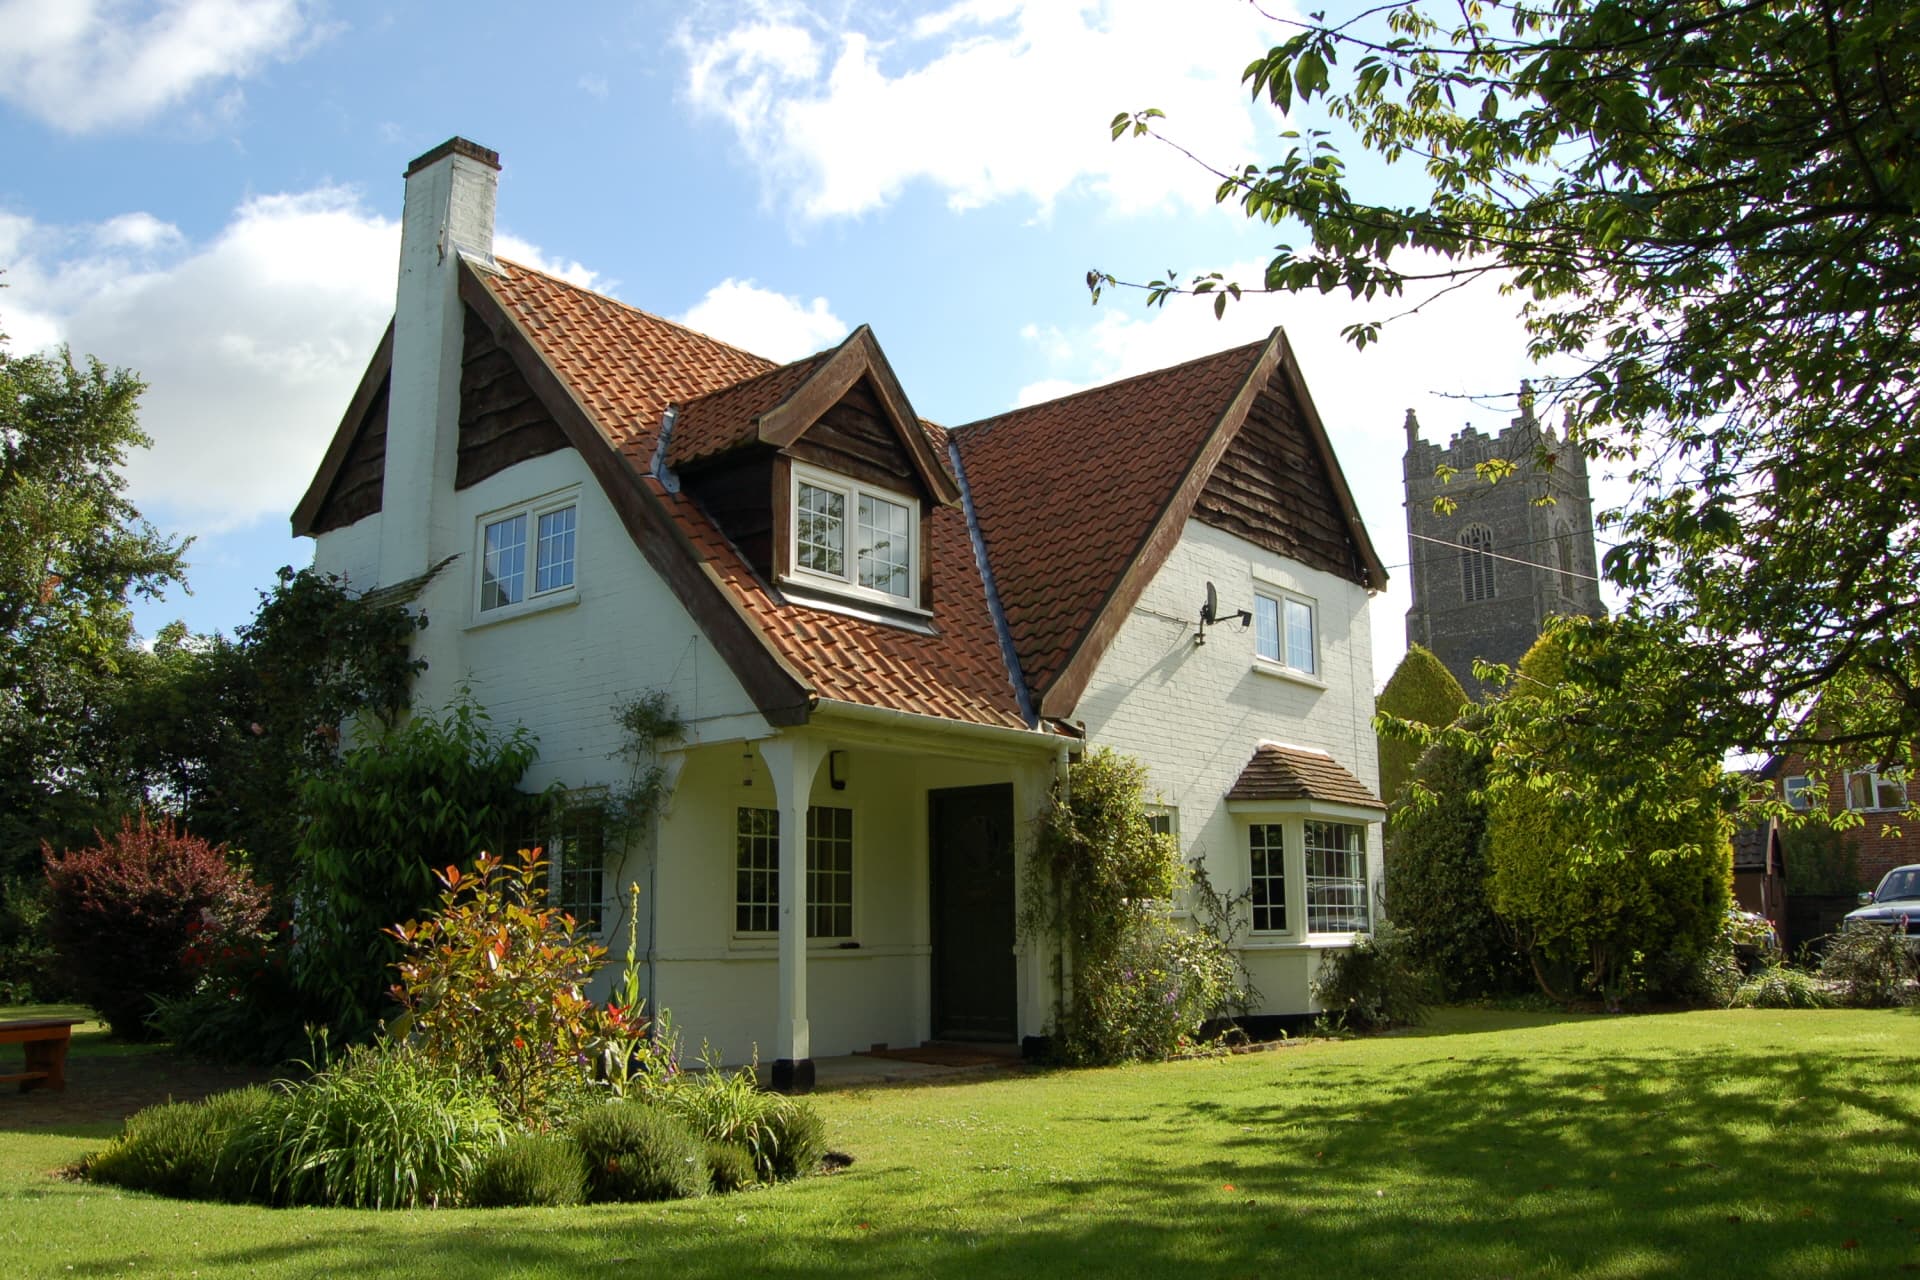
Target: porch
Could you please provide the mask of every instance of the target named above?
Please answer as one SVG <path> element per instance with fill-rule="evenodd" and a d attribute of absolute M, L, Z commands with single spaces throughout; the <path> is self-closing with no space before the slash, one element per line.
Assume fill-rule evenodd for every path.
<path fill-rule="evenodd" d="M 1053 959 L 1018 936 L 1019 885 L 1033 826 L 1062 758 L 1060 739 L 1016 730 L 994 730 L 824 703 L 808 724 L 763 738 L 692 745 L 672 759 L 672 796 L 659 821 L 648 867 L 647 967 L 652 1008 L 669 1010 L 687 1056 L 697 1060 L 703 1044 L 729 1066 L 756 1061 L 774 1086 L 802 1092 L 818 1085 L 822 1060 L 845 1059 L 876 1046 L 916 1046 L 935 1039 L 1017 1048 L 1023 1037 L 1042 1034 L 1052 1011 Z M 928 1064 L 865 1059 L 833 1067 L 837 1079 L 874 1073 L 910 1078 Z"/>

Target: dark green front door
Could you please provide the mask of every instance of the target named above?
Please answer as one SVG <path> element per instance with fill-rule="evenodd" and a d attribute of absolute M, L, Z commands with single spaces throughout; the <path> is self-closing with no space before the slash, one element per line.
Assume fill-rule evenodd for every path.
<path fill-rule="evenodd" d="M 1017 988 L 1015 957 L 1013 788 L 1009 784 L 935 790 L 929 793 L 930 818 L 933 1035 L 937 1039 L 1010 1042 L 1016 1038 Z"/>

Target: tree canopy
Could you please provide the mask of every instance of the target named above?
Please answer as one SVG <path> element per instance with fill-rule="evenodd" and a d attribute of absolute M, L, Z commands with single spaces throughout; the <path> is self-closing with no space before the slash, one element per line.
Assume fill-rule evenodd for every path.
<path fill-rule="evenodd" d="M 151 444 L 136 423 L 141 382 L 133 373 L 67 354 L 18 356 L 0 347 L 0 808 L 0 871 L 37 860 L 40 838 L 75 836 L 94 816 L 69 793 L 76 779 L 105 780 L 84 764 L 102 748 L 92 716 L 102 688 L 125 664 L 133 635 L 129 601 L 134 594 L 152 596 L 182 578 L 184 543 L 157 533 L 125 497 L 121 469 L 130 451 Z"/>
<path fill-rule="evenodd" d="M 1920 329 L 1920 7 L 1913 0 L 1677 5 L 1661 0 L 1486 0 L 1470 5 L 1400 0 L 1346 21 L 1276 19 L 1284 37 L 1245 69 L 1250 92 L 1301 121 L 1280 164 L 1213 167 L 1218 196 L 1262 224 L 1306 229 L 1305 245 L 1278 244 L 1261 280 L 1240 282 L 1211 273 L 1141 283 L 1154 303 L 1178 292 L 1213 293 L 1219 310 L 1246 291 L 1332 291 L 1420 306 L 1470 278 L 1492 276 L 1513 292 L 1542 372 L 1535 391 L 1564 408 L 1573 444 L 1628 469 L 1637 486 L 1604 569 L 1628 595 L 1635 628 L 1611 636 L 1616 668 L 1632 643 L 1681 677 L 1661 684 L 1672 700 L 1595 685 L 1588 727 L 1626 742 L 1685 734 L 1724 747 L 1765 748 L 1795 741 L 1810 701 L 1836 683 L 1883 690 L 1874 713 L 1829 729 L 1829 743 L 1878 759 L 1908 759 L 1920 731 L 1920 442 L 1914 429 Z M 1340 125 L 1422 195 L 1401 203 L 1361 191 L 1327 128 Z M 1150 109 L 1116 117 L 1113 132 L 1177 140 L 1178 125 Z M 1363 347 L 1383 336 L 1372 320 L 1347 331 Z M 1094 296 L 1123 282 L 1093 271 Z"/>

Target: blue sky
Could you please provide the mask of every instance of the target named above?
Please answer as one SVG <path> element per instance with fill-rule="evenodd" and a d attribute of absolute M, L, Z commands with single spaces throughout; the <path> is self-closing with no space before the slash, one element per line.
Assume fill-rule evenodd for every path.
<path fill-rule="evenodd" d="M 131 496 L 156 525 L 193 536 L 189 587 L 137 613 L 144 632 L 177 617 L 202 632 L 244 623 L 278 565 L 309 562 L 312 544 L 288 536 L 288 519 L 390 314 L 404 165 L 454 133 L 500 151 L 499 250 L 778 359 L 797 357 L 871 324 L 920 414 L 951 425 L 1249 340 L 1285 324 L 1384 561 L 1407 561 L 1400 474 L 1405 409 L 1416 408 L 1431 440 L 1469 423 L 1493 431 L 1510 411 L 1457 398 L 1512 391 L 1526 371 L 1514 302 L 1484 287 L 1392 324 L 1382 345 L 1357 354 L 1338 337 L 1342 324 L 1406 308 L 1320 297 L 1249 300 L 1217 322 L 1204 304 L 1150 311 L 1124 292 L 1090 307 L 1083 277 L 1094 266 L 1130 278 L 1216 268 L 1249 280 L 1288 229 L 1259 227 L 1213 204 L 1211 177 L 1160 145 L 1107 138 L 1115 112 L 1157 105 L 1182 143 L 1223 166 L 1277 158 L 1287 121 L 1246 99 L 1237 75 L 1281 30 L 1242 0 L 1160 3 L 988 0 L 925 4 L 635 3 L 365 5 L 294 0 L 0 0 L 0 270 L 0 327 L 17 351 L 63 342 L 147 378 L 142 422 L 156 444 L 129 464 Z M 1408 576 L 1402 569 L 1374 606 L 1376 681 L 1402 652 Z"/>

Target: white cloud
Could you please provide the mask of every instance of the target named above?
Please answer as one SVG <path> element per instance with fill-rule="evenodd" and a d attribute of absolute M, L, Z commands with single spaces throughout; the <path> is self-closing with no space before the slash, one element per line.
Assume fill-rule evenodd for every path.
<path fill-rule="evenodd" d="M 60 343 L 139 373 L 148 385 L 139 417 L 154 446 L 129 458 L 130 496 L 150 517 L 191 533 L 220 533 L 269 516 L 282 520 L 304 491 L 393 310 L 399 223 L 368 210 L 353 191 L 330 187 L 248 199 L 219 233 L 203 244 L 187 244 L 177 230 L 145 213 L 128 213 L 93 227 L 67 228 L 0 216 L 0 250 L 10 267 L 0 294 L 0 325 L 20 352 Z M 568 278 L 592 284 L 596 274 L 575 261 L 551 261 L 537 247 L 503 234 L 501 252 Z"/>
<path fill-rule="evenodd" d="M 1376 683 L 1384 681 L 1405 651 L 1404 615 L 1411 602 L 1402 482 L 1405 412 L 1415 409 L 1424 439 L 1442 443 L 1469 424 L 1491 433 L 1506 425 L 1519 382 L 1533 371 L 1524 356 L 1525 333 L 1516 315 L 1519 299 L 1501 296 L 1491 279 L 1469 286 L 1386 325 L 1383 342 L 1358 352 L 1340 334 L 1346 324 L 1393 315 L 1412 306 L 1412 299 L 1364 302 L 1337 295 L 1248 296 L 1217 321 L 1207 299 L 1177 298 L 1158 310 L 1129 311 L 1125 296 L 1103 303 L 1095 320 L 1075 333 L 1030 326 L 1021 333 L 1044 359 L 1048 375 L 1018 390 L 1013 404 L 1023 406 L 1080 388 L 1159 368 L 1263 337 L 1276 325 L 1284 327 L 1377 550 L 1389 568 L 1389 589 L 1373 601 L 1372 626 Z M 1595 474 L 1596 507 L 1618 503 L 1625 491 Z M 1259 264 L 1241 263 L 1222 270 L 1229 279 L 1259 279 Z M 1503 407 L 1489 398 L 1509 396 Z"/>
<path fill-rule="evenodd" d="M 135 4 L 132 0 L 0 0 L 0 94 L 12 103 L 62 131 L 77 133 L 136 123 L 206 87 L 252 75 L 269 59 L 295 56 L 312 30 L 303 0 L 166 0 L 156 5 Z M 215 105 L 217 112 L 231 112 L 238 100 L 230 86 Z"/>
<path fill-rule="evenodd" d="M 781 363 L 795 360 L 838 342 L 849 331 L 846 323 L 834 315 L 825 297 L 815 297 L 810 303 L 757 286 L 750 280 L 726 279 L 676 320 L 689 327 Z"/>
<path fill-rule="evenodd" d="M 597 272 L 576 260 L 549 258 L 540 248 L 511 233 L 499 232 L 495 235 L 494 252 L 496 256 L 534 269 L 564 280 L 577 286 L 602 292 L 610 292 L 617 282 L 602 279 Z"/>
<path fill-rule="evenodd" d="M 1164 147 L 1110 139 L 1108 123 L 1117 111 L 1155 106 L 1168 113 L 1167 129 L 1198 153 L 1230 165 L 1253 149 L 1256 118 L 1238 79 L 1247 57 L 1271 43 L 1275 27 L 1250 6 L 1222 1 L 1181 5 L 1177 16 L 1156 0 L 967 0 L 918 19 L 904 39 L 893 34 L 897 21 L 862 30 L 774 0 L 762 0 L 754 16 L 740 21 L 737 6 L 710 6 L 684 23 L 677 38 L 687 57 L 686 95 L 696 109 L 727 122 L 774 192 L 813 219 L 857 215 L 888 204 L 913 182 L 929 182 L 960 211 L 1011 197 L 1031 201 L 1044 213 L 1067 190 L 1085 184 L 1120 211 L 1158 208 L 1174 200 L 1195 208 L 1209 205 L 1211 192 L 1188 161 Z"/>

